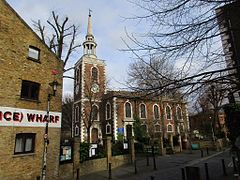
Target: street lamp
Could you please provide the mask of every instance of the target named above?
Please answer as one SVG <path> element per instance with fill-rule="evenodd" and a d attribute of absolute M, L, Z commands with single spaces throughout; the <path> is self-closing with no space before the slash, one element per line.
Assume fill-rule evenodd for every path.
<path fill-rule="evenodd" d="M 49 118 L 50 106 L 50 102 L 51 96 L 55 96 L 56 94 L 57 86 L 60 84 L 55 80 L 52 82 L 48 84 L 52 87 L 53 94 L 49 93 L 48 95 L 47 112 L 47 120 L 45 128 L 44 141 L 44 146 L 42 167 L 42 180 L 45 180 L 46 179 L 46 175 L 47 159 L 47 148 L 49 143 L 48 136 L 48 128 Z"/>

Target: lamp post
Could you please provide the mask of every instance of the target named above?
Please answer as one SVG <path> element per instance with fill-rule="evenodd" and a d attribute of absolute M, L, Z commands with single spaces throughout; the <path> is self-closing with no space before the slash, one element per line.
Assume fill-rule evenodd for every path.
<path fill-rule="evenodd" d="M 47 120 L 45 128 L 44 141 L 44 147 L 42 163 L 42 180 L 45 180 L 46 179 L 47 157 L 47 148 L 49 143 L 48 136 L 48 128 L 49 118 L 50 106 L 50 102 L 51 96 L 55 96 L 56 94 L 57 86 L 60 84 L 55 80 L 52 82 L 48 84 L 52 87 L 53 92 L 52 94 L 50 93 L 48 94 L 47 109 Z"/>

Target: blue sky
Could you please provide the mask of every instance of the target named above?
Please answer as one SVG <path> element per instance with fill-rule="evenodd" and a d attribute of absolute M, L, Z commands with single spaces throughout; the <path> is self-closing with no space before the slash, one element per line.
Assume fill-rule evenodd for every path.
<path fill-rule="evenodd" d="M 135 21 L 126 20 L 124 17 L 133 17 L 135 13 L 140 11 L 126 0 L 87 0 L 89 1 L 81 0 L 43 0 L 39 1 L 33 0 L 6 0 L 20 16 L 32 27 L 32 20 L 36 20 L 40 19 L 42 22 L 46 22 L 51 15 L 51 11 L 57 12 L 61 17 L 68 16 L 71 22 L 79 26 L 80 30 L 80 35 L 78 41 L 82 43 L 86 34 L 88 13 L 89 7 L 92 11 L 93 32 L 97 43 L 97 57 L 106 61 L 107 77 L 110 81 L 109 88 L 115 89 L 124 88 L 123 84 L 127 78 L 127 70 L 132 58 L 132 54 L 131 53 L 119 51 L 119 49 L 123 49 L 126 48 L 121 38 L 127 40 L 124 29 L 126 28 L 129 33 L 138 32 L 143 28 Z M 64 80 L 64 94 L 72 93 L 73 89 L 73 80 Z M 82 48 L 80 48 L 77 55 L 74 56 L 71 60 L 70 65 L 74 64 L 82 55 Z"/>

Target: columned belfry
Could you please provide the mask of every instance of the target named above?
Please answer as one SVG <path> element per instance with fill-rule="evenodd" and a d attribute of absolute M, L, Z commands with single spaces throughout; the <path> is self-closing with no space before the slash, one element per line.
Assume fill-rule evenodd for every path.
<path fill-rule="evenodd" d="M 83 44 L 83 50 L 84 50 L 83 54 L 89 56 L 96 57 L 94 58 L 98 57 L 96 55 L 96 47 L 97 45 L 94 39 L 92 28 L 91 12 L 91 10 L 89 10 L 88 22 L 87 35 L 85 37 L 85 42 Z"/>

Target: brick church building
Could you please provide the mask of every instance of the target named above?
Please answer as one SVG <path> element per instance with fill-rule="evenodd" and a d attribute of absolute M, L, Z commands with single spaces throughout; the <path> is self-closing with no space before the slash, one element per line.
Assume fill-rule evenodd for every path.
<path fill-rule="evenodd" d="M 175 135 L 181 135 L 179 141 L 186 142 L 187 140 L 187 133 L 189 129 L 188 113 L 186 103 L 181 99 L 173 99 L 166 97 L 149 97 L 139 93 L 127 91 L 108 91 L 106 85 L 106 80 L 105 61 L 97 58 L 96 50 L 97 44 L 93 36 L 91 14 L 89 14 L 87 32 L 83 46 L 83 55 L 75 65 L 74 99 L 73 137 L 80 137 L 81 142 L 87 141 L 93 143 L 101 143 L 103 138 L 110 134 L 114 140 L 118 140 L 118 136 L 121 135 L 126 139 L 130 136 L 134 136 L 133 125 L 136 116 L 139 118 L 142 125 L 149 134 L 153 134 L 157 133 L 163 135 L 158 137 L 172 138 Z"/>

